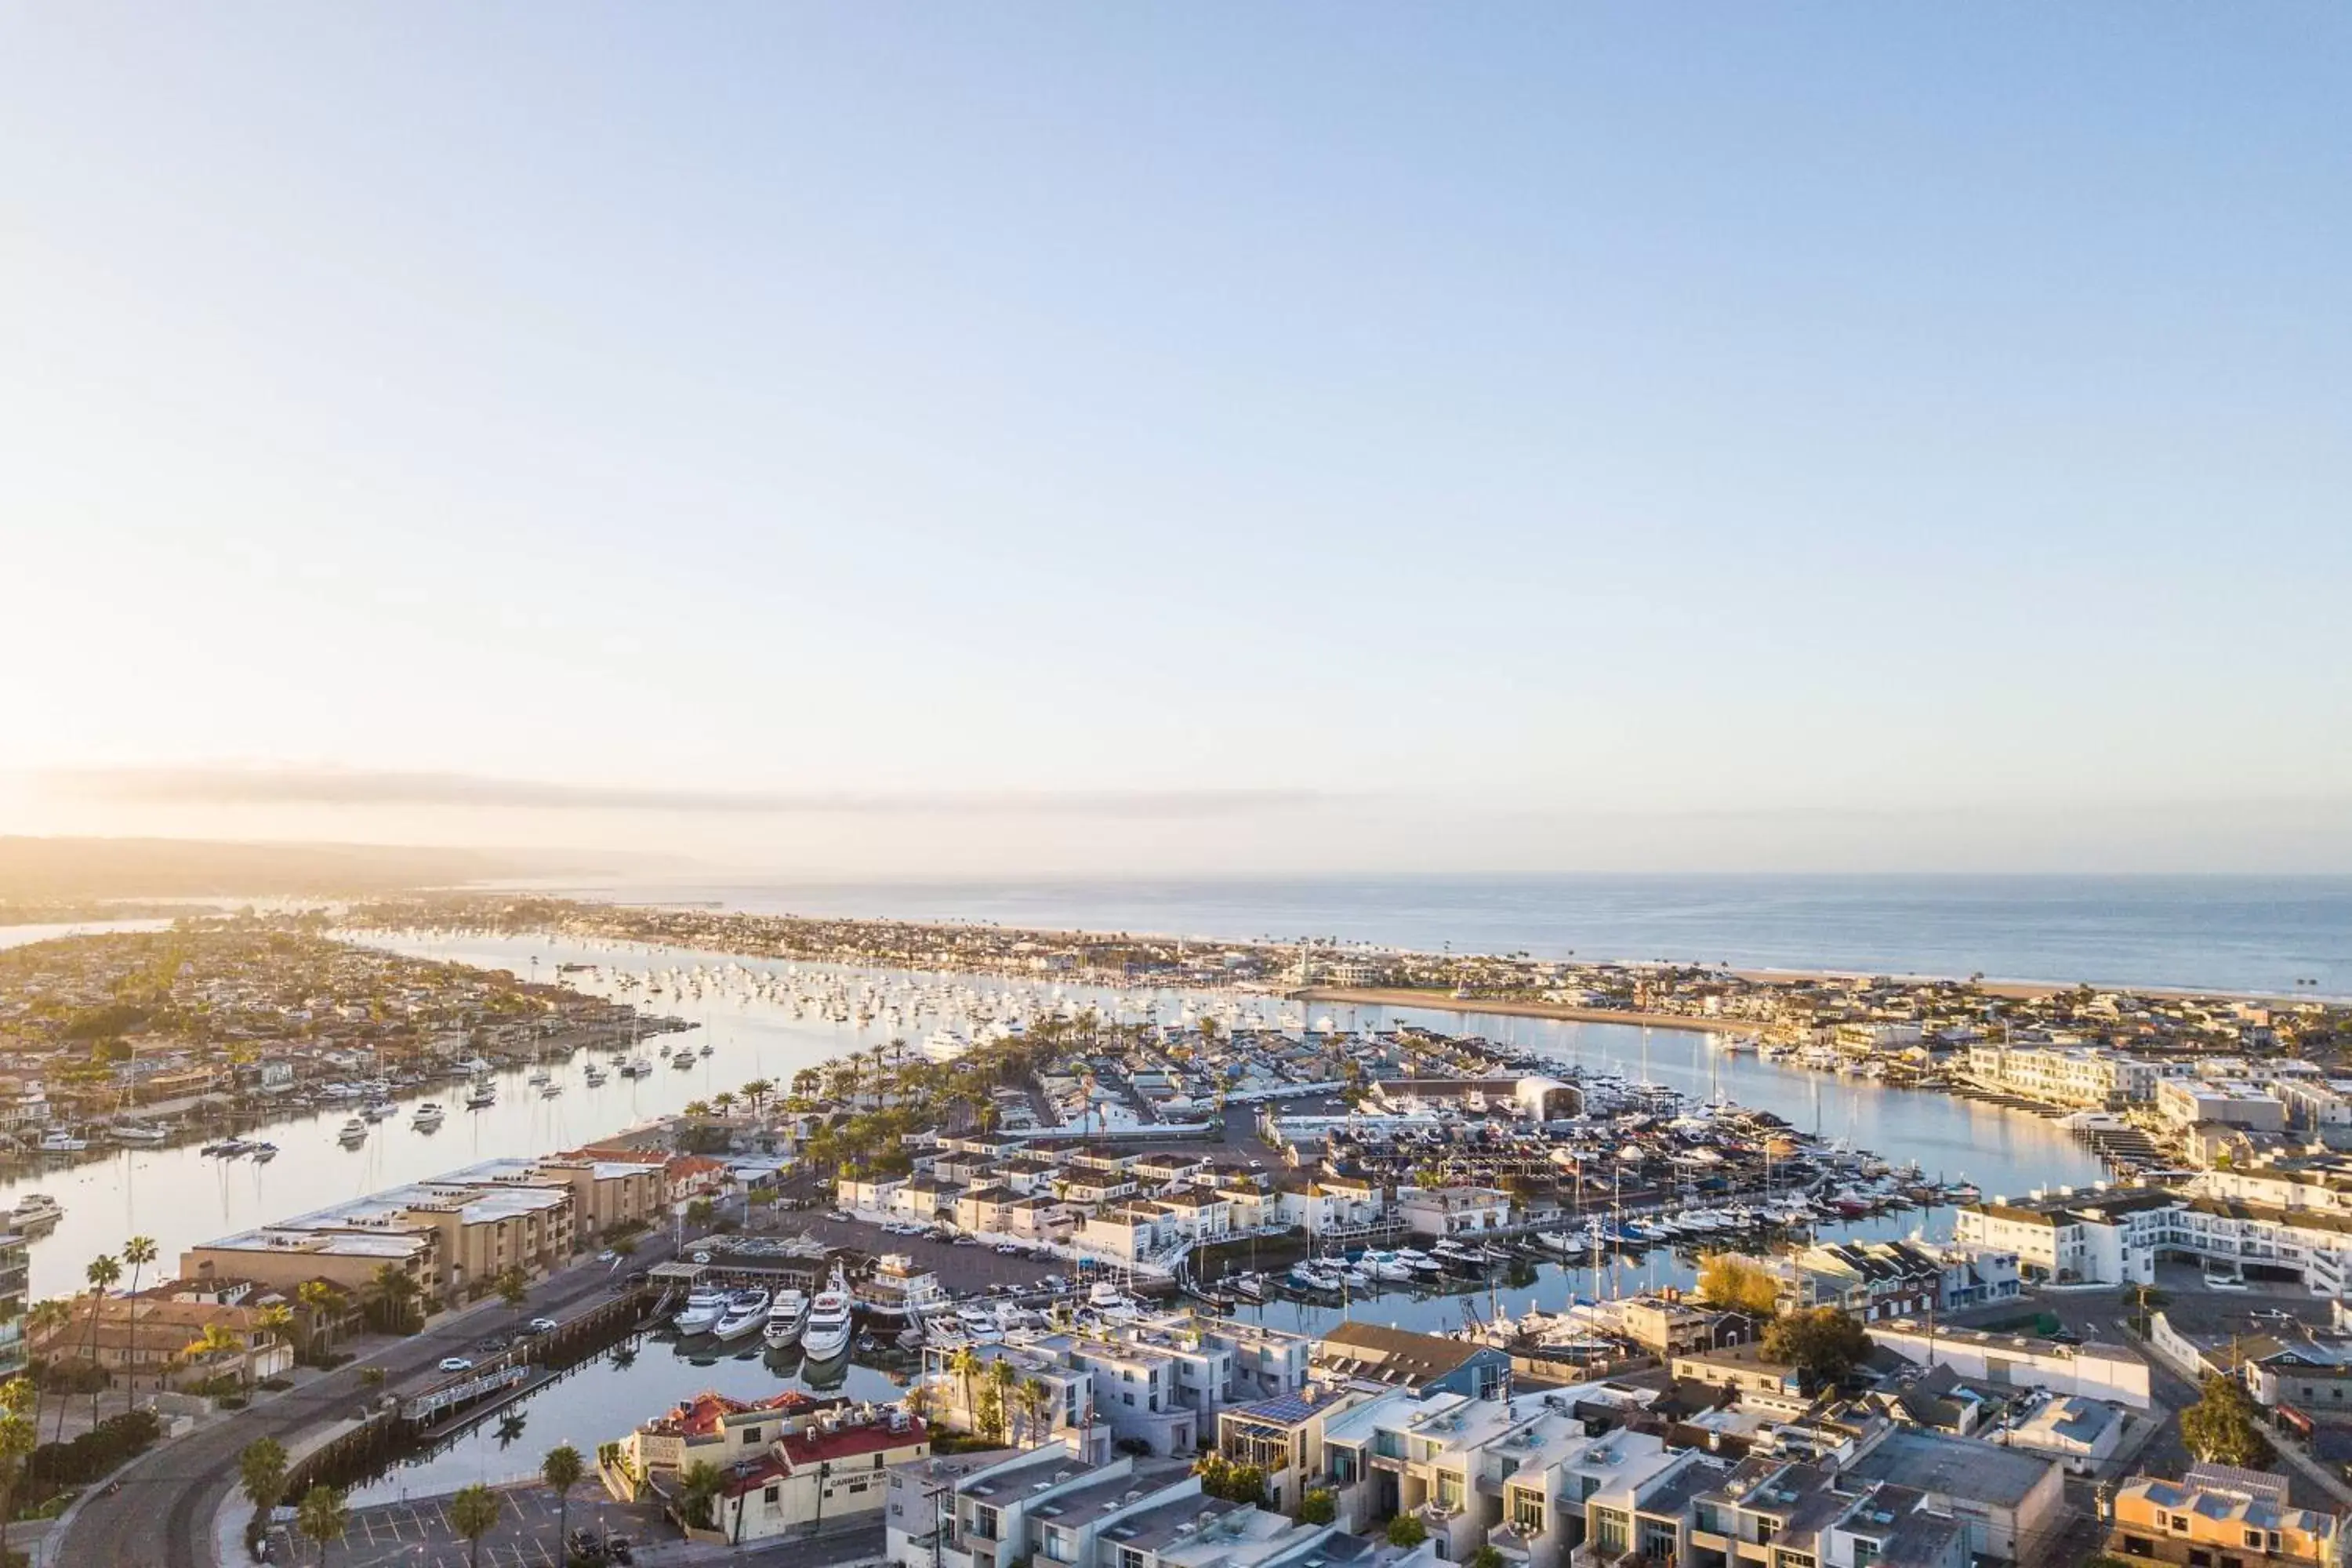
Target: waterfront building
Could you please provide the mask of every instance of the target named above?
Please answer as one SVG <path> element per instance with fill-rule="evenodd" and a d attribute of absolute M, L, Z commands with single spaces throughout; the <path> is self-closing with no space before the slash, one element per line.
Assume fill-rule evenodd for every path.
<path fill-rule="evenodd" d="M 706 1537 L 736 1545 L 814 1531 L 864 1515 L 880 1516 L 888 1498 L 887 1468 L 922 1459 L 930 1452 L 927 1425 L 898 1407 L 865 1405 L 786 1418 L 783 1428 L 758 1456 L 734 1463 L 712 1502 L 714 1528 Z"/>
<path fill-rule="evenodd" d="M 1013 1368 L 1016 1394 L 1003 1431 L 1025 1443 L 1060 1444 L 1089 1464 L 1099 1464 L 1109 1458 L 1114 1439 L 1112 1427 L 1095 1417 L 1097 1396 L 1093 1372 L 1040 1347 L 983 1342 L 968 1346 L 977 1366 L 969 1377 L 956 1371 L 957 1351 L 935 1343 L 925 1346 L 920 1379 L 927 1396 L 927 1418 L 944 1430 L 979 1433 L 981 1396 L 995 1363 L 1002 1362 Z M 1035 1419 L 1023 1414 L 1016 1390 L 1033 1382 L 1045 1388 L 1045 1402 Z"/>
<path fill-rule="evenodd" d="M 1510 1224 L 1510 1196 L 1498 1189 L 1469 1185 L 1452 1185 L 1430 1188 L 1406 1186 L 1398 1194 L 1398 1208 L 1408 1230 L 1420 1237 L 1435 1237 L 1498 1229 Z"/>
<path fill-rule="evenodd" d="M 1429 1393 L 1454 1393 L 1483 1397 L 1498 1393 L 1507 1383 L 1511 1368 L 1509 1352 L 1493 1346 L 1349 1320 L 1328 1328 L 1317 1343 L 1312 1358 L 1313 1372 L 1326 1379 L 1359 1379 Z"/>
<path fill-rule="evenodd" d="M 2157 1085 L 2156 1107 L 2160 1117 L 2177 1130 L 2200 1123 L 2212 1123 L 2276 1133 L 2286 1130 L 2288 1104 L 2267 1087 L 2249 1082 L 2168 1077 Z"/>
<path fill-rule="evenodd" d="M 24 1331 L 28 1287 L 28 1248 L 26 1237 L 11 1233 L 0 1233 L 0 1381 L 25 1372 L 28 1359 Z"/>
<path fill-rule="evenodd" d="M 2199 1479 L 2194 1469 L 2191 1480 L 2179 1481 L 2137 1475 L 2116 1490 L 2112 1502 L 2105 1552 L 2137 1568 L 2199 1568 L 2235 1561 L 2278 1568 L 2336 1568 L 2342 1554 L 2342 1524 L 2337 1516 L 2288 1506 L 2284 1479 L 2253 1472 L 2230 1472 L 2231 1484 Z"/>
<path fill-rule="evenodd" d="M 363 1296 L 382 1268 L 389 1268 L 409 1279 L 428 1299 L 442 1277 L 439 1232 L 429 1228 L 394 1227 L 383 1223 L 346 1225 L 330 1213 L 288 1221 L 200 1244 L 182 1252 L 179 1273 L 200 1283 L 220 1279 L 250 1280 L 285 1291 L 296 1290 L 307 1279 L 320 1279 L 353 1296 Z"/>
<path fill-rule="evenodd" d="M 2158 1189 L 2095 1189 L 2079 1194 L 2062 1189 L 2055 1196 L 2041 1195 L 2022 1205 L 1997 1199 L 1959 1210 L 1955 1230 L 1958 1243 L 2014 1255 L 2026 1278 L 2060 1284 L 2152 1284 L 2157 1250 L 2166 1238 L 2168 1214 L 2181 1203 L 2176 1194 Z"/>
<path fill-rule="evenodd" d="M 2014 1046 L 1978 1043 L 1967 1052 L 1966 1074 L 1978 1085 L 1996 1091 L 2053 1104 L 2101 1110 L 2118 1110 L 2153 1099 L 2161 1073 L 2156 1063 L 2100 1047 L 2054 1045 Z"/>
<path fill-rule="evenodd" d="M 701 1394 L 636 1426 L 614 1446 L 614 1458 L 604 1467 L 604 1482 L 617 1501 L 639 1500 L 652 1490 L 675 1491 L 684 1472 L 698 1462 L 724 1469 L 759 1458 L 791 1420 L 804 1420 L 846 1405 L 845 1399 L 822 1399 L 797 1390 L 788 1390 L 762 1401 L 743 1401 L 711 1391 Z"/>
<path fill-rule="evenodd" d="M 1671 1288 L 1660 1293 L 1624 1299 L 1607 1310 L 1615 1331 L 1656 1355 L 1664 1356 L 1713 1350 L 1752 1341 L 1758 1329 L 1757 1320 L 1745 1312 L 1716 1309 Z"/>
<path fill-rule="evenodd" d="M 670 1197 L 668 1173 L 666 1163 L 602 1160 L 569 1155 L 540 1159 L 510 1158 L 488 1161 L 449 1173 L 439 1180 L 446 1184 L 529 1186 L 567 1190 L 572 1195 L 573 1229 L 582 1244 L 623 1225 L 656 1226 L 667 1218 Z"/>

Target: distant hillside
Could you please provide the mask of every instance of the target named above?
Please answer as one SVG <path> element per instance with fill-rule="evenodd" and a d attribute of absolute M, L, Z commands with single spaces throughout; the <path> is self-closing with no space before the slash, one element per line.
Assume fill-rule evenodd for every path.
<path fill-rule="evenodd" d="M 168 839 L 0 837 L 0 900 L 206 897 L 331 896 L 371 893 L 485 879 L 575 874 L 602 868 L 593 857 L 528 852 L 364 845 L 243 843 Z"/>

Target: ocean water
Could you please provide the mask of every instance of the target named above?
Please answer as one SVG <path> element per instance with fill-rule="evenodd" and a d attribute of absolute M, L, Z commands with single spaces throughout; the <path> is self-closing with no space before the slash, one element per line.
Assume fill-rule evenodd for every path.
<path fill-rule="evenodd" d="M 1083 880 L 629 882 L 575 890 L 629 901 L 710 903 L 751 911 L 963 921 L 1229 940 L 1326 938 L 1415 949 L 1639 961 L 1662 959 L 1755 967 L 2211 989 L 2288 995 L 2352 996 L 2352 877 L 1684 876 L 1523 876 Z"/>

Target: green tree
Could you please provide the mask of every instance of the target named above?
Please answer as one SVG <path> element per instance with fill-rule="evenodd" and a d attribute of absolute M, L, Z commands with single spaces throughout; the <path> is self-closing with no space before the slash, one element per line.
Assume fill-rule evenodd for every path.
<path fill-rule="evenodd" d="M 1202 1491 L 1205 1495 L 1242 1503 L 1261 1504 L 1265 1501 L 1266 1473 L 1261 1467 L 1237 1464 L 1220 1454 L 1212 1453 L 1196 1461 L 1194 1471 L 1201 1479 Z"/>
<path fill-rule="evenodd" d="M 155 1261 L 158 1255 L 157 1243 L 150 1237 L 134 1236 L 126 1242 L 122 1257 L 131 1267 L 130 1292 L 135 1302 L 140 1285 L 140 1275 L 145 1266 Z M 135 1406 L 139 1315 L 134 1303 L 128 1325 L 128 1367 L 126 1372 L 125 1413 L 129 1413 Z M 0 1556 L 0 1563 L 5 1563 L 5 1556 Z"/>
<path fill-rule="evenodd" d="M 681 1509 L 687 1523 L 695 1528 L 709 1529 L 714 1524 L 713 1502 L 725 1483 L 725 1475 L 709 1462 L 698 1460 L 688 1468 L 680 1477 Z"/>
<path fill-rule="evenodd" d="M 420 1284 L 396 1265 L 389 1263 L 379 1266 L 370 1277 L 363 1296 L 368 1313 L 379 1328 L 389 1332 L 409 1333 L 415 1329 L 415 1305 L 422 1294 Z"/>
<path fill-rule="evenodd" d="M 1504 1568 L 1505 1560 L 1500 1551 L 1491 1545 L 1482 1545 L 1465 1560 L 1465 1568 Z"/>
<path fill-rule="evenodd" d="M 1823 1382 L 1834 1382 L 1843 1377 L 1870 1354 L 1872 1344 L 1863 1326 L 1848 1313 L 1835 1308 L 1822 1307 L 1789 1314 L 1775 1321 L 1766 1331 L 1763 1352 L 1771 1359 L 1795 1366 L 1807 1376 Z"/>
<path fill-rule="evenodd" d="M 709 1198 L 698 1197 L 690 1201 L 687 1206 L 686 1218 L 688 1224 L 699 1228 L 709 1226 L 715 1215 L 715 1205 Z"/>
<path fill-rule="evenodd" d="M 1702 1299 L 1718 1308 L 1747 1312 L 1761 1318 L 1769 1318 L 1775 1313 L 1778 1296 L 1778 1280 L 1757 1260 L 1730 1253 L 1717 1253 L 1702 1259 L 1696 1284 Z"/>
<path fill-rule="evenodd" d="M 520 1268 L 510 1267 L 495 1276 L 494 1286 L 505 1305 L 514 1308 L 523 1307 L 529 1298 L 528 1278 Z"/>
<path fill-rule="evenodd" d="M 29 1379 L 18 1375 L 0 1384 L 0 1564 L 7 1563 L 6 1526 L 14 1510 L 16 1489 L 27 1461 L 37 1444 L 38 1391 Z"/>
<path fill-rule="evenodd" d="M 958 1346 L 949 1359 L 949 1371 L 961 1380 L 963 1409 L 969 1422 L 974 1412 L 972 1383 L 982 1364 L 969 1342 Z"/>
<path fill-rule="evenodd" d="M 550 1450 L 543 1458 L 541 1469 L 542 1481 L 557 1493 L 559 1500 L 559 1524 L 557 1535 L 557 1558 L 563 1561 L 567 1552 L 568 1493 L 583 1479 L 585 1467 L 581 1453 L 567 1442 Z"/>
<path fill-rule="evenodd" d="M 342 1493 L 326 1485 L 314 1485 L 303 1497 L 298 1507 L 296 1524 L 299 1534 L 319 1545 L 319 1562 L 323 1564 L 330 1543 L 343 1538 L 348 1523 L 348 1512 Z"/>
<path fill-rule="evenodd" d="M 285 1447 L 274 1438 L 264 1437 L 247 1445 L 239 1455 L 240 1488 L 257 1512 L 265 1514 L 278 1506 L 282 1497 L 288 1472 L 289 1459 Z"/>
<path fill-rule="evenodd" d="M 2200 1400 L 2180 1414 L 2180 1429 L 2183 1442 L 2200 1459 L 2242 1468 L 2263 1469 L 2273 1459 L 2273 1447 L 2257 1426 L 2257 1406 L 2244 1387 L 2233 1378 L 2216 1373 L 2203 1379 Z"/>
<path fill-rule="evenodd" d="M 1050 1430 L 1049 1411 L 1054 1403 L 1054 1390 L 1040 1378 L 1032 1377 L 1022 1381 L 1017 1393 L 1017 1407 L 1033 1446 L 1042 1440 L 1045 1433 Z"/>
<path fill-rule="evenodd" d="M 95 1372 L 97 1365 L 95 1344 L 101 1307 L 107 1294 L 121 1277 L 121 1265 L 111 1255 L 101 1254 L 86 1266 L 86 1279 L 89 1286 L 87 1327 L 85 1332 L 85 1356 Z M 92 1427 L 98 1423 L 99 1392 L 106 1380 L 100 1375 L 93 1378 L 90 1388 Z M 61 1403 L 59 1416 L 60 1435 L 64 1412 Z"/>
<path fill-rule="evenodd" d="M 297 1299 L 304 1310 L 310 1326 L 310 1349 L 313 1361 L 322 1360 L 326 1352 L 321 1349 L 322 1341 L 328 1351 L 331 1349 L 334 1321 L 341 1300 L 341 1292 L 320 1279 L 302 1282 L 297 1289 Z"/>
<path fill-rule="evenodd" d="M 1422 1544 L 1427 1538 L 1427 1528 L 1416 1513 L 1402 1513 L 1391 1519 L 1386 1527 L 1385 1538 L 1390 1544 L 1402 1550 L 1410 1550 Z"/>
<path fill-rule="evenodd" d="M 479 1568 L 479 1540 L 498 1524 L 503 1510 L 499 1498 L 486 1486 L 477 1483 L 459 1489 L 446 1505 L 446 1513 L 450 1527 L 457 1535 L 469 1543 L 469 1563 L 472 1568 Z"/>
<path fill-rule="evenodd" d="M 1336 1518 L 1336 1494 L 1328 1489 L 1308 1489 L 1301 1498 L 1297 1518 L 1298 1522 L 1314 1525 L 1333 1523 Z"/>

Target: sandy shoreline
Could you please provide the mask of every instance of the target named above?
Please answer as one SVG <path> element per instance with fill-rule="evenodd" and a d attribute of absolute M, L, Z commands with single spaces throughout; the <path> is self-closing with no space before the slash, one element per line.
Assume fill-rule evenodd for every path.
<path fill-rule="evenodd" d="M 1745 1034 L 1760 1032 L 1765 1026 L 1752 1020 L 1648 1013 L 1496 998 L 1457 998 L 1443 993 L 1386 988 L 1313 988 L 1286 994 L 1294 1000 L 1411 1007 L 1432 1010 L 1534 1017 L 1564 1021 L 1624 1025 L 1711 1034 Z"/>

